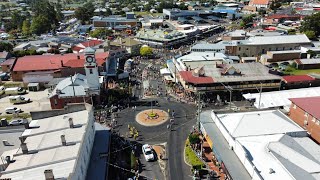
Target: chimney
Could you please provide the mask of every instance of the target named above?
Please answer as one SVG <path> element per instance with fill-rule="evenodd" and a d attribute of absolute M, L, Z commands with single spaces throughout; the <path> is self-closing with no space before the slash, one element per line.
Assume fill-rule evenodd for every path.
<path fill-rule="evenodd" d="M 80 59 L 80 55 L 78 53 L 77 58 L 79 61 Z"/>
<path fill-rule="evenodd" d="M 25 129 L 29 129 L 30 127 L 29 126 L 29 122 L 27 121 L 23 123 L 25 124 L 24 125 Z"/>
<path fill-rule="evenodd" d="M 66 142 L 65 135 L 64 135 L 59 136 L 61 137 L 62 146 L 66 146 L 67 143 Z"/>
<path fill-rule="evenodd" d="M 61 60 L 61 67 L 64 67 L 63 60 Z"/>
<path fill-rule="evenodd" d="M 26 138 L 24 136 L 20 136 L 19 138 L 21 143 L 25 143 L 24 142 Z"/>
<path fill-rule="evenodd" d="M 69 127 L 72 128 L 74 127 L 73 120 L 74 119 L 70 118 L 68 119 L 69 123 Z"/>
<path fill-rule="evenodd" d="M 25 143 L 21 143 L 20 147 L 21 147 L 23 154 L 27 154 L 28 152 L 27 144 Z"/>
<path fill-rule="evenodd" d="M 54 180 L 54 177 L 52 169 L 48 169 L 44 171 L 45 179 L 46 180 Z"/>

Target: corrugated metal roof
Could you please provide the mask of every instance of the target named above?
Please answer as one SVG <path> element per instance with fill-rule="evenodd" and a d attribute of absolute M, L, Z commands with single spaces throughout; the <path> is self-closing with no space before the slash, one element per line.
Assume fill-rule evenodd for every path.
<path fill-rule="evenodd" d="M 303 98 L 293 98 L 289 99 L 292 103 L 299 107 L 314 117 L 320 120 L 320 113 L 319 109 L 320 105 L 320 97 L 305 97 Z"/>

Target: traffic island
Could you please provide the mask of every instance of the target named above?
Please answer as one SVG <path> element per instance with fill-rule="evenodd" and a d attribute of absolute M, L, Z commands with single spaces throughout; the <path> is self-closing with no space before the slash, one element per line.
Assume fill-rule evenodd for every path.
<path fill-rule="evenodd" d="M 169 114 L 163 110 L 157 109 L 149 109 L 139 112 L 136 116 L 136 120 L 140 125 L 147 126 L 157 126 L 162 124 L 169 120 Z"/>

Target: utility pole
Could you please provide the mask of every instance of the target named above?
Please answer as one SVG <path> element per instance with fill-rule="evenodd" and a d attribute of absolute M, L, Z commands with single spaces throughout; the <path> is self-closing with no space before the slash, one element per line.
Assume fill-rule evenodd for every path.
<path fill-rule="evenodd" d="M 201 95 L 199 91 L 198 94 L 198 102 L 197 117 L 197 127 L 200 133 L 200 115 L 202 107 L 201 102 Z"/>
<path fill-rule="evenodd" d="M 260 108 L 261 102 L 262 88 L 262 83 L 260 81 L 260 85 L 259 98 L 259 110 Z"/>
<path fill-rule="evenodd" d="M 221 81 L 221 83 L 228 92 L 229 90 L 230 95 L 229 102 L 229 108 L 231 111 L 232 94 L 232 92 L 233 88 L 228 85 L 229 86 L 225 86 Z"/>

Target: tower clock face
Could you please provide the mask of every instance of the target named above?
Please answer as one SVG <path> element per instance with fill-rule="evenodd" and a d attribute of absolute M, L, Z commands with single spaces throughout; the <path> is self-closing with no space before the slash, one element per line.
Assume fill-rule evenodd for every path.
<path fill-rule="evenodd" d="M 94 59 L 92 56 L 87 56 L 86 58 L 86 62 L 91 63 L 95 60 Z"/>

